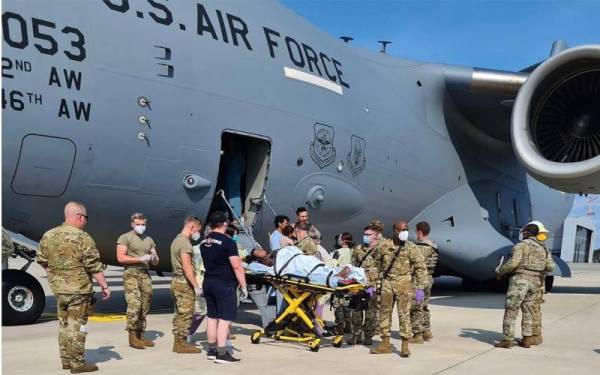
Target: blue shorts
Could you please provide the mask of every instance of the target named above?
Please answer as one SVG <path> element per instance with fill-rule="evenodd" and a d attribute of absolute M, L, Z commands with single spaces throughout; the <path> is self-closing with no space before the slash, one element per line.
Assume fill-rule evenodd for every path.
<path fill-rule="evenodd" d="M 229 285 L 224 285 L 221 280 L 217 280 L 205 279 L 202 286 L 205 300 L 206 300 L 207 314 L 208 318 L 232 321 L 236 319 L 237 313 L 237 287 Z"/>

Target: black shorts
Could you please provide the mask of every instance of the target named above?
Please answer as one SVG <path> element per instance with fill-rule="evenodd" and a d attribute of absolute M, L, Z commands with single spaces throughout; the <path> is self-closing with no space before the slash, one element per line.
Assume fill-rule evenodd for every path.
<path fill-rule="evenodd" d="M 207 317 L 214 319 L 219 319 L 231 321 L 235 320 L 237 315 L 237 287 L 229 285 L 224 285 L 223 281 L 217 280 L 205 279 L 202 286 L 207 309 Z"/>

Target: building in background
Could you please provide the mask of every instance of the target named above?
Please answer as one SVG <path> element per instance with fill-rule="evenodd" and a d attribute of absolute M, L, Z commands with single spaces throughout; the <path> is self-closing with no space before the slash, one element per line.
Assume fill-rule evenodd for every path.
<path fill-rule="evenodd" d="M 592 262 L 593 253 L 595 248 L 596 238 L 596 223 L 588 216 L 580 216 L 578 217 L 568 217 L 565 221 L 561 231 L 558 231 L 552 238 L 554 244 L 559 244 L 560 252 L 560 258 L 567 262 L 578 263 L 588 263 Z M 555 245 L 552 249 L 556 249 Z"/>

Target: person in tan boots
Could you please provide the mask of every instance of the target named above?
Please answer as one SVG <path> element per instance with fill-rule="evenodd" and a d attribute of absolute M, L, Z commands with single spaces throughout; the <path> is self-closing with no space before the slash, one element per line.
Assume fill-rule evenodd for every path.
<path fill-rule="evenodd" d="M 410 311 L 414 285 L 416 292 L 416 299 L 418 303 L 422 303 L 424 298 L 424 289 L 427 275 L 425 259 L 414 243 L 408 241 L 408 224 L 404 221 L 398 221 L 394 226 L 394 241 L 386 241 L 391 244 L 379 246 L 379 251 L 375 255 L 376 262 L 381 273 L 377 290 L 380 297 L 379 304 L 379 331 L 383 342 L 369 352 L 373 354 L 387 354 L 392 352 L 392 346 L 390 342 L 390 332 L 393 308 L 396 303 L 399 318 L 400 332 L 402 338 L 401 357 L 407 357 L 411 354 L 408 347 L 409 340 L 412 334 L 410 315 Z M 412 275 L 416 276 L 413 284 Z"/>

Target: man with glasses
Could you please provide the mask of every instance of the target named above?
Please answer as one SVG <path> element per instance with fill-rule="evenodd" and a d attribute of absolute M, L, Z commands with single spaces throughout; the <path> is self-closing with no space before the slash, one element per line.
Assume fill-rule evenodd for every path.
<path fill-rule="evenodd" d="M 87 223 L 88 217 L 85 205 L 75 202 L 69 202 L 65 207 L 64 212 L 65 222 L 61 225 L 46 232 L 40 242 L 36 261 L 46 270 L 52 291 L 56 297 L 59 327 L 59 339 L 60 355 L 63 369 L 70 369 L 70 373 L 80 373 L 98 371 L 98 366 L 85 362 L 84 352 L 90 303 L 93 292 L 92 283 L 92 277 L 99 283 L 102 289 L 103 300 L 107 300 L 111 294 L 104 276 L 99 253 L 91 236 L 83 230 Z"/>
<path fill-rule="evenodd" d="M 372 291 L 376 287 L 379 271 L 375 263 L 375 257 L 376 249 L 380 242 L 380 231 L 377 225 L 371 224 L 364 228 L 363 237 L 363 244 L 356 247 L 352 254 L 352 260 L 351 265 L 364 268 L 367 278 L 367 282 Z M 375 328 L 377 321 L 377 302 L 373 295 L 370 297 L 368 308 L 364 311 L 352 311 L 352 328 L 353 336 L 348 344 L 354 345 L 363 343 L 366 345 L 372 345 L 372 338 L 375 332 Z"/>

